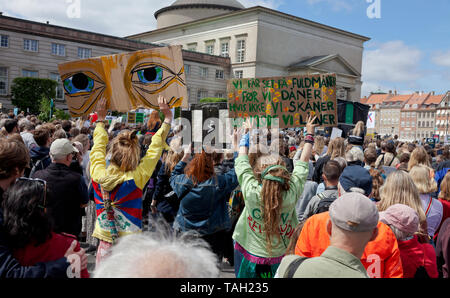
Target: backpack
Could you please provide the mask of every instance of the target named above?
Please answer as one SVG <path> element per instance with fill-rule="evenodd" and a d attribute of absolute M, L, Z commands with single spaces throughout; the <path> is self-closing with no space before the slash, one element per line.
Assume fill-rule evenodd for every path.
<path fill-rule="evenodd" d="M 317 210 L 316 210 L 315 214 L 323 213 L 328 211 L 330 206 L 334 201 L 337 198 L 331 197 L 326 197 L 322 194 L 324 193 L 321 193 L 317 195 L 320 199 Z"/>
<path fill-rule="evenodd" d="M 49 155 L 47 155 L 42 158 L 38 160 L 34 161 L 32 159 L 30 162 L 30 166 L 31 170 L 29 176 L 27 177 L 31 177 L 33 176 L 35 172 L 45 169 L 44 162 L 48 157 L 49 159 Z"/>

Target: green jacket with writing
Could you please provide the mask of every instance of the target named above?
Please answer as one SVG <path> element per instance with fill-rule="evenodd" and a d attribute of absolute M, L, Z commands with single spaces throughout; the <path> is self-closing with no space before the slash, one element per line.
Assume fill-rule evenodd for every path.
<path fill-rule="evenodd" d="M 235 161 L 235 170 L 242 192 L 245 203 L 245 207 L 236 225 L 232 238 L 248 252 L 259 257 L 268 258 L 275 258 L 283 256 L 289 243 L 294 230 L 298 223 L 295 207 L 298 199 L 303 191 L 309 170 L 309 166 L 307 162 L 296 161 L 290 181 L 290 189 L 283 194 L 283 203 L 280 214 L 279 224 L 281 241 L 276 237 L 272 237 L 272 252 L 269 256 L 266 246 L 266 235 L 264 230 L 261 195 L 262 186 L 255 177 L 252 167 L 250 166 L 248 156 L 239 156 Z"/>

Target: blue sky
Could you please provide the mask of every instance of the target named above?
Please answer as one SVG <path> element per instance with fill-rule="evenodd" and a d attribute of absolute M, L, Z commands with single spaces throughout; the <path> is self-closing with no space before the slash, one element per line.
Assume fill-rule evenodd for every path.
<path fill-rule="evenodd" d="M 368 95 L 370 91 L 375 91 L 379 88 L 383 91 L 396 90 L 401 93 L 419 91 L 443 93 L 450 90 L 450 0 L 372 0 L 381 2 L 381 19 L 371 19 L 367 16 L 368 0 L 238 0 L 246 7 L 260 5 L 372 38 L 365 45 L 362 74 L 363 86 L 362 96 Z M 125 36 L 155 29 L 157 25 L 152 13 L 174 1 L 168 0 L 6 0 L 0 0 L 0 9 L 5 15 L 43 22 L 48 21 L 52 24 L 118 36 Z M 67 12 L 69 5 L 78 1 L 80 5 L 80 18 L 69 18 Z"/>
<path fill-rule="evenodd" d="M 362 96 L 367 95 L 371 90 L 375 91 L 379 88 L 384 91 L 393 90 L 404 93 L 418 91 L 443 93 L 450 90 L 450 0 L 381 0 L 381 19 L 370 19 L 367 15 L 367 9 L 371 4 L 364 0 L 285 0 L 277 9 L 284 12 L 372 38 L 365 45 L 362 75 L 364 83 Z"/>

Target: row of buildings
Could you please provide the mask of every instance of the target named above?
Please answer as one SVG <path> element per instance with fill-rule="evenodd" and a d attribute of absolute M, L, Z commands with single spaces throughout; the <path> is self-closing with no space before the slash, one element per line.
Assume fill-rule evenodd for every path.
<path fill-rule="evenodd" d="M 370 109 L 375 124 L 373 128 L 368 128 L 368 133 L 371 134 L 398 136 L 400 140 L 408 141 L 421 140 L 425 138 L 432 138 L 438 134 L 441 141 L 446 141 L 446 137 L 450 131 L 449 123 L 450 109 L 449 105 L 450 101 L 450 91 L 444 94 L 439 95 L 434 92 L 427 93 L 423 92 L 416 92 L 412 94 L 401 95 L 396 92 L 389 91 L 389 93 L 373 93 L 368 97 L 361 98 L 361 103 L 370 105 Z"/>
<path fill-rule="evenodd" d="M 60 82 L 57 91 L 57 107 L 67 109 L 64 100 L 64 90 L 59 77 L 57 64 L 69 61 L 150 48 L 155 46 L 174 45 L 182 45 L 189 99 L 189 103 L 193 104 L 206 97 L 224 97 L 226 93 L 227 80 L 231 78 L 246 78 L 331 73 L 336 73 L 337 77 L 338 98 L 342 100 L 359 101 L 361 94 L 361 73 L 364 44 L 370 38 L 260 6 L 246 8 L 236 0 L 177 0 L 170 5 L 156 12 L 157 29 L 123 37 L 112 36 L 16 18 L 0 15 L 0 103 L 4 110 L 13 108 L 11 101 L 11 84 L 15 77 L 30 77 L 49 78 Z"/>

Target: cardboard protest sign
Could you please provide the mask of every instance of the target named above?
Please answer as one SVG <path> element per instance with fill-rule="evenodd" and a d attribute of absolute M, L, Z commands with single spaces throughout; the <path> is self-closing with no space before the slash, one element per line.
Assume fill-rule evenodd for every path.
<path fill-rule="evenodd" d="M 320 74 L 316 75 L 292 76 L 265 78 L 243 79 L 233 79 L 228 81 L 227 90 L 229 117 L 234 119 L 234 125 L 239 126 L 244 119 L 250 118 L 255 119 L 258 126 L 278 126 L 279 128 L 302 127 L 306 125 L 308 116 L 310 114 L 318 116 L 316 122 L 320 127 L 332 127 L 337 126 L 336 76 L 335 74 Z"/>
<path fill-rule="evenodd" d="M 134 124 L 136 121 L 136 113 L 134 112 L 128 112 L 127 115 L 127 119 L 128 123 L 130 123 Z"/>
<path fill-rule="evenodd" d="M 113 55 L 74 61 L 63 63 L 58 65 L 65 92 L 65 97 L 70 113 L 74 118 L 89 114 L 94 110 L 99 99 L 105 96 L 108 109 L 121 112 L 126 112 L 141 107 L 159 109 L 157 98 L 160 94 L 167 99 L 171 107 L 188 107 L 188 100 L 181 46 L 170 46 Z"/>

